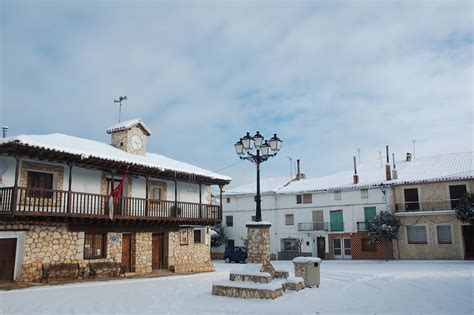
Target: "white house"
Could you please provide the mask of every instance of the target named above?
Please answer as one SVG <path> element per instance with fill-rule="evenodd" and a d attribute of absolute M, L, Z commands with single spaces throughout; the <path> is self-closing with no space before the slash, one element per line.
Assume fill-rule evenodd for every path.
<path fill-rule="evenodd" d="M 403 160 L 391 165 L 378 163 L 362 163 L 353 171 L 345 171 L 323 177 L 288 181 L 282 179 L 265 180 L 274 185 L 267 185 L 262 196 L 262 214 L 263 220 L 272 222 L 271 235 L 271 251 L 274 256 L 284 260 L 298 255 L 311 255 L 324 258 L 345 259 L 415 258 L 430 259 L 450 258 L 461 259 L 468 256 L 469 248 L 473 245 L 472 229 L 468 226 L 461 227 L 461 223 L 456 219 L 453 206 L 463 192 L 472 192 L 474 173 L 472 163 L 472 152 L 423 158 Z M 232 226 L 226 225 L 226 235 L 238 246 L 245 245 L 246 231 L 245 224 L 255 212 L 255 204 L 253 200 L 255 192 L 255 183 L 224 192 L 223 215 L 226 219 L 223 223 L 232 222 Z M 402 224 L 400 231 L 400 241 L 375 244 L 368 244 L 367 223 L 379 212 L 387 210 L 396 214 Z M 420 198 L 413 199 L 414 189 L 420 190 Z M 419 240 L 412 239 L 424 231 L 426 237 Z M 436 228 L 443 239 L 440 244 L 437 240 Z M 415 231 L 411 225 L 425 222 Z M 429 222 L 430 218 L 437 220 L 438 225 Z M 446 236 L 449 231 L 453 231 L 451 237 Z M 450 221 L 451 227 L 445 227 Z M 415 203 L 420 205 L 414 208 Z"/>

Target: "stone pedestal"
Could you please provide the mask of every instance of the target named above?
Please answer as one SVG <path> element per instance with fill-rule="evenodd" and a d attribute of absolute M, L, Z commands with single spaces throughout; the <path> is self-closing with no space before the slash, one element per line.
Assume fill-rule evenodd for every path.
<path fill-rule="evenodd" d="M 247 261 L 250 263 L 261 263 L 263 266 L 261 271 L 270 273 L 274 279 L 275 274 L 275 270 L 273 266 L 270 261 L 270 231 L 271 223 L 267 222 L 253 222 L 246 225 L 248 229 L 247 254 Z"/>

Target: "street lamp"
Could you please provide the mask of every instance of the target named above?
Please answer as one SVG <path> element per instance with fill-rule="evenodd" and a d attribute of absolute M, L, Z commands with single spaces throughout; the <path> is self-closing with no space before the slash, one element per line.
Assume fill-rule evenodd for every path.
<path fill-rule="evenodd" d="M 281 148 L 282 144 L 282 140 L 278 138 L 276 133 L 270 140 L 264 140 L 264 137 L 258 132 L 252 137 L 249 132 L 236 143 L 234 145 L 237 154 L 239 155 L 240 159 L 248 160 L 256 164 L 257 168 L 257 190 L 255 198 L 256 206 L 256 215 L 255 222 L 262 222 L 261 209 L 260 182 L 260 164 L 268 159 L 277 155 Z"/>

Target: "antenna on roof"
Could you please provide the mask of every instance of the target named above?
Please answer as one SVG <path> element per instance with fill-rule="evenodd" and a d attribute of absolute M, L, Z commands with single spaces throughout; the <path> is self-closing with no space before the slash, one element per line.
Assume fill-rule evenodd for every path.
<path fill-rule="evenodd" d="M 383 167 L 383 159 L 381 153 L 381 151 L 378 151 L 379 155 L 379 159 L 381 164 L 381 167 Z"/>
<path fill-rule="evenodd" d="M 360 165 L 361 161 L 361 157 L 360 148 L 357 148 L 358 156 L 358 162 Z"/>
<path fill-rule="evenodd" d="M 292 173 L 293 162 L 293 158 L 288 156 L 286 157 L 289 159 L 290 163 L 290 179 L 291 179 L 293 178 Z"/>
<path fill-rule="evenodd" d="M 415 146 L 416 140 L 412 140 L 413 146 L 413 161 L 415 158 Z"/>
<path fill-rule="evenodd" d="M 120 96 L 118 100 L 114 99 L 114 103 L 118 103 L 120 104 L 119 107 L 119 119 L 118 121 L 120 124 L 121 120 L 121 113 L 122 101 L 127 100 L 127 96 Z"/>

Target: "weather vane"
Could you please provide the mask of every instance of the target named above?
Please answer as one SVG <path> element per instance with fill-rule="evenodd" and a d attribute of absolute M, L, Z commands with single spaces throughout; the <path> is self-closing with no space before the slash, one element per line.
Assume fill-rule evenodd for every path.
<path fill-rule="evenodd" d="M 122 101 L 127 100 L 127 96 L 120 96 L 118 100 L 114 99 L 114 103 L 118 103 L 120 104 L 119 107 L 119 119 L 118 121 L 120 124 L 121 120 L 121 113 Z"/>

